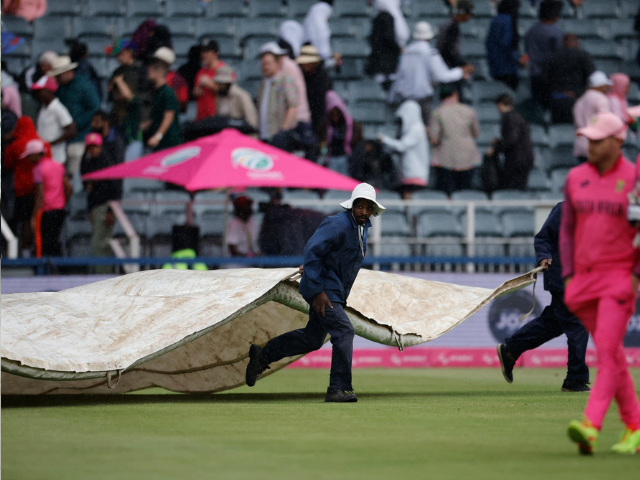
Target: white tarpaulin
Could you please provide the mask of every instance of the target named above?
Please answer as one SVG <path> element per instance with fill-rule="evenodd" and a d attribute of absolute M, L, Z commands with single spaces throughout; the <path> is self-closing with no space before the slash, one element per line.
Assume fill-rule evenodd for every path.
<path fill-rule="evenodd" d="M 233 388 L 243 384 L 249 345 L 253 343 L 264 345 L 268 340 L 290 330 L 303 327 L 307 323 L 308 306 L 298 293 L 294 269 L 239 269 L 213 271 L 157 270 L 140 272 L 58 292 L 2 295 L 2 394 L 83 393 L 121 393 L 156 386 L 180 392 L 211 392 Z M 382 344 L 405 347 L 435 339 L 462 322 L 497 296 L 533 283 L 532 273 L 517 277 L 494 290 L 441 283 L 381 272 L 361 270 L 351 293 L 346 310 L 354 326 L 356 334 Z M 274 364 L 267 373 L 273 373 L 300 357 L 291 357 Z"/>

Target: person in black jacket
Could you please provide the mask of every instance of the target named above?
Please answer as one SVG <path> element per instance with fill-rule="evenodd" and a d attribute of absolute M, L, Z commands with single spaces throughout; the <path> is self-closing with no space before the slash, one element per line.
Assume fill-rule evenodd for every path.
<path fill-rule="evenodd" d="M 496 101 L 496 105 L 501 114 L 501 138 L 493 140 L 493 146 L 487 150 L 486 155 L 491 157 L 495 153 L 502 153 L 504 157 L 504 167 L 502 171 L 501 189 L 526 190 L 528 176 L 534 162 L 533 145 L 530 138 L 529 126 L 524 119 L 514 108 L 514 102 L 509 94 L 501 94 Z"/>
<path fill-rule="evenodd" d="M 122 192 L 122 180 L 101 180 L 99 181 L 84 181 L 84 188 L 88 192 L 87 207 L 93 230 L 92 243 L 92 255 L 98 257 L 105 257 L 112 256 L 109 242 L 112 236 L 115 218 L 109 204 L 113 200 L 120 200 Z M 111 166 L 116 164 L 114 157 L 108 154 L 103 147 L 103 139 L 100 134 L 93 132 L 87 135 L 85 140 L 86 150 L 81 162 L 80 170 L 82 176 Z M 110 266 L 96 268 L 96 273 L 110 273 L 112 270 Z"/>
<path fill-rule="evenodd" d="M 568 371 L 562 386 L 562 392 L 578 392 L 589 391 L 589 371 L 585 361 L 588 338 L 588 333 L 578 318 L 569 311 L 564 303 L 564 283 L 562 277 L 558 243 L 563 201 L 554 207 L 542 228 L 535 237 L 534 244 L 538 265 L 547 268 L 544 274 L 544 289 L 550 292 L 552 297 L 551 304 L 544 309 L 541 316 L 526 324 L 512 336 L 506 339 L 504 344 L 499 344 L 497 349 L 504 377 L 508 383 L 513 383 L 513 369 L 518 358 L 526 351 L 534 349 L 564 333 L 567 337 L 568 349 Z"/>

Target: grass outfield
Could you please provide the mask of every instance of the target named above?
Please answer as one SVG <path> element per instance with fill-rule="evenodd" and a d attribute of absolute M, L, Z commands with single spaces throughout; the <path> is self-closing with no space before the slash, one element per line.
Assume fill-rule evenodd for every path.
<path fill-rule="evenodd" d="M 6 397 L 2 399 L 2 478 L 9 480 L 71 479 L 279 479 L 467 479 L 471 480 L 574 479 L 638 478 L 640 455 L 620 457 L 608 452 L 622 427 L 613 409 L 602 432 L 600 453 L 592 458 L 580 457 L 565 435 L 568 421 L 580 418 L 587 395 L 560 393 L 563 371 L 548 369 L 516 370 L 514 385 L 506 385 L 498 369 L 415 369 L 393 370 L 362 369 L 354 371 L 354 381 L 360 401 L 356 404 L 322 404 L 329 372 L 322 370 L 285 370 L 260 381 L 253 389 L 243 387 L 232 392 L 205 396 L 166 395 L 161 391 L 109 397 L 33 397 L 26 401 Z M 640 386 L 640 369 L 633 370 L 635 384 Z"/>

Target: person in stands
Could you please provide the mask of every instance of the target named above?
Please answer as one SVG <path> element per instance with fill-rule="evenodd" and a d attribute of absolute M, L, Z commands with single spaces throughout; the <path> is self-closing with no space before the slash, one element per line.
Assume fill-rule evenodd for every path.
<path fill-rule="evenodd" d="M 326 137 L 328 160 L 327 165 L 330 169 L 347 176 L 349 175 L 349 158 L 352 152 L 351 145 L 353 134 L 353 119 L 343 101 L 335 91 L 329 91 L 326 98 L 327 118 L 327 137 Z"/>
<path fill-rule="evenodd" d="M 234 211 L 234 216 L 228 226 L 226 239 L 230 256 L 237 257 L 245 257 L 250 258 L 260 253 L 259 242 L 260 226 L 253 215 L 253 200 L 244 195 L 240 195 L 233 201 Z"/>
<path fill-rule="evenodd" d="M 213 79 L 218 68 L 225 64 L 219 58 L 219 46 L 218 42 L 212 39 L 204 39 L 200 45 L 200 52 L 202 67 L 198 72 L 195 79 L 195 85 L 193 89 L 193 97 L 196 98 L 197 106 L 197 112 L 195 120 L 201 120 L 207 118 L 216 114 L 216 85 Z"/>
<path fill-rule="evenodd" d="M 31 223 L 36 238 L 36 254 L 38 258 L 50 256 L 62 257 L 62 249 L 60 237 L 66 214 L 65 206 L 72 193 L 72 188 L 63 166 L 45 155 L 45 143 L 41 140 L 31 140 L 26 146 L 21 158 L 26 158 L 34 165 L 33 177 L 36 188 L 36 193 Z"/>
<path fill-rule="evenodd" d="M 588 82 L 589 89 L 577 100 L 574 106 L 573 111 L 574 124 L 577 129 L 587 127 L 595 115 L 601 113 L 610 112 L 610 107 L 609 100 L 606 94 L 612 83 L 605 73 L 601 71 L 595 71 L 590 76 Z M 574 143 L 574 147 L 573 154 L 579 163 L 586 163 L 588 155 L 588 141 L 586 137 L 582 136 L 576 136 Z"/>
<path fill-rule="evenodd" d="M 236 84 L 237 79 L 236 74 L 230 66 L 225 65 L 217 69 L 214 79 L 217 86 L 216 105 L 217 114 L 243 120 L 254 128 L 258 128 L 258 114 L 250 94 Z"/>

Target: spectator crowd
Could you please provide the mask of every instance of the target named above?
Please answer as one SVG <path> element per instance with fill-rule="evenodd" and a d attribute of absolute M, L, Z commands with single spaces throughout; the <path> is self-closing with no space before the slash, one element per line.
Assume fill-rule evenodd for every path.
<path fill-rule="evenodd" d="M 450 2 L 451 17 L 437 29 L 426 20 L 409 27 L 400 0 L 374 0 L 369 38 L 370 50 L 364 69 L 395 112 L 397 135 L 387 131 L 368 136 L 332 83 L 333 73 L 345 67 L 349 60 L 332 49 L 330 21 L 335 1 L 323 0 L 311 5 L 303 21 L 283 20 L 278 37 L 260 46 L 255 61 L 263 77 L 256 91 L 248 91 L 239 86 L 239 74 L 227 61 L 214 32 L 191 48 L 186 63 L 177 67 L 170 27 L 151 20 L 142 21 L 131 37 L 117 39 L 106 51 L 118 64 L 106 83 L 101 82 L 85 44 L 78 39 L 67 52 L 43 51 L 36 63 L 19 72 L 11 72 L 3 61 L 2 71 L 2 211 L 19 237 L 22 256 L 61 254 L 60 234 L 65 217 L 65 205 L 72 192 L 87 191 L 87 208 L 93 230 L 92 251 L 95 256 L 108 256 L 115 220 L 108 202 L 122 197 L 122 181 L 81 181 L 82 175 L 181 144 L 189 137 L 215 133 L 228 126 L 240 127 L 265 142 L 381 188 L 396 191 L 405 199 L 428 186 L 451 195 L 458 190 L 483 189 L 489 192 L 500 189 L 525 190 L 534 162 L 534 148 L 530 133 L 531 109 L 547 116 L 550 124 L 571 124 L 584 128 L 594 114 L 609 110 L 637 128 L 637 121 L 626 114 L 630 78 L 621 72 L 608 76 L 595 68 L 594 62 L 573 33 L 559 30 L 557 23 L 565 6 L 560 0 L 540 0 L 537 21 L 520 39 L 520 0 L 499 0 L 485 38 L 486 58 L 490 76 L 506 87 L 493 101 L 500 116 L 500 133 L 485 152 L 479 152 L 477 142 L 483 131 L 468 91 L 477 67 L 463 57 L 465 23 L 473 19 L 475 6 L 471 0 Z M 247 256 L 258 253 L 256 225 L 251 217 L 251 199 L 242 197 L 234 203 L 236 213 L 229 232 L 230 254 Z M 516 102 L 525 67 L 528 71 L 532 97 L 521 105 Z M 576 138 L 573 154 L 578 163 L 587 160 L 586 139 Z M 195 115 L 187 122 L 179 122 L 195 103 Z M 478 173 L 493 169 L 493 182 Z"/>

